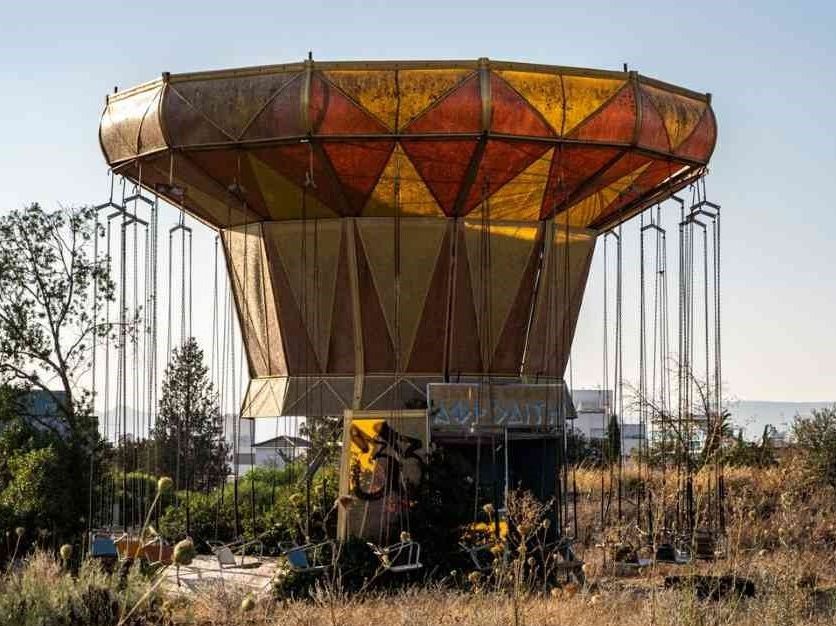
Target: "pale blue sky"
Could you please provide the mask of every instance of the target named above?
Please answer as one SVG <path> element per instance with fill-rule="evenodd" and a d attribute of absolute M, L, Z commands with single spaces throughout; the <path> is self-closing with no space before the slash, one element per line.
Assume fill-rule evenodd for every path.
<path fill-rule="evenodd" d="M 823 400 L 836 398 L 831 362 L 836 354 L 836 284 L 830 276 L 836 264 L 836 203 L 831 186 L 836 172 L 836 69 L 836 7 L 828 2 L 742 2 L 648 3 L 585 2 L 574 4 L 523 1 L 458 3 L 428 1 L 408 7 L 386 2 L 227 2 L 220 8 L 213 2 L 20 2 L 4 5 L 0 36 L 0 211 L 36 200 L 47 206 L 102 201 L 106 190 L 106 171 L 95 133 L 105 93 L 157 77 L 163 71 L 175 72 L 301 60 L 310 49 L 318 59 L 457 58 L 478 57 L 616 69 L 625 61 L 638 72 L 712 94 L 719 125 L 719 140 L 709 179 L 710 196 L 723 204 L 724 378 L 729 394 L 747 399 Z M 575 343 L 574 376 L 576 386 L 600 384 L 600 271 L 593 271 Z M 635 276 L 627 272 L 625 333 L 635 332 Z M 206 334 L 211 313 L 208 295 L 197 294 L 195 321 Z M 195 244 L 205 259 L 213 236 L 203 228 Z M 625 342 L 626 375 L 637 358 L 634 341 Z M 635 249 L 628 246 L 625 264 L 635 266 Z"/>

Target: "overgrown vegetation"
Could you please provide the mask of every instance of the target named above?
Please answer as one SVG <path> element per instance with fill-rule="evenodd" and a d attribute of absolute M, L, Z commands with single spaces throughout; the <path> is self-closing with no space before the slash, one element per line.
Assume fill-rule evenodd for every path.
<path fill-rule="evenodd" d="M 24 624 L 117 624 L 131 607 L 139 606 L 131 618 L 134 624 L 207 624 L 237 626 L 325 624 L 362 625 L 383 620 L 390 625 L 470 624 L 474 625 L 559 624 L 696 625 L 713 624 L 831 624 L 836 617 L 835 533 L 836 499 L 830 486 L 811 491 L 789 479 L 804 460 L 788 456 L 776 467 L 730 469 L 727 474 L 730 496 L 726 559 L 683 566 L 657 565 L 627 574 L 615 571 L 605 552 L 592 543 L 583 551 L 585 582 L 582 586 L 555 568 L 546 585 L 542 574 L 548 566 L 539 555 L 548 507 L 523 492 L 513 495 L 510 510 L 515 529 L 509 541 L 496 551 L 491 571 L 477 574 L 463 567 L 449 570 L 425 569 L 418 578 L 385 578 L 361 541 L 342 545 L 338 576 L 300 574 L 278 566 L 274 593 L 259 595 L 231 584 L 208 586 L 193 594 L 180 595 L 171 582 L 139 602 L 151 583 L 135 568 L 125 579 L 107 574 L 88 562 L 73 572 L 38 550 L 24 549 L 26 563 L 0 573 L 0 626 Z M 754 599 L 730 593 L 719 600 L 703 599 L 703 589 L 696 583 L 667 589 L 663 579 L 670 574 L 718 576 L 734 575 L 752 581 L 757 591 Z M 599 485 L 599 472 L 590 470 L 577 476 L 580 491 Z M 385 584 L 364 584 L 372 579 Z"/>
<path fill-rule="evenodd" d="M 812 411 L 810 416 L 796 418 L 793 424 L 793 434 L 799 449 L 803 451 L 804 469 L 809 479 L 822 481 L 832 487 L 836 487 L 836 406 Z"/>
<path fill-rule="evenodd" d="M 49 212 L 34 204 L 24 209 L 6 212 L 0 219 L 0 450 L 0 522 L 20 524 L 50 533 L 55 541 L 75 535 L 85 526 L 88 513 L 90 476 L 101 465 L 104 450 L 91 405 L 91 393 L 81 382 L 91 365 L 93 344 L 116 341 L 113 325 L 96 318 L 92 312 L 114 298 L 114 286 L 106 258 L 93 255 L 92 243 L 97 234 L 92 209 L 85 207 Z M 124 325 L 126 338 L 132 325 Z M 47 403 L 49 411 L 40 410 Z"/>
<path fill-rule="evenodd" d="M 115 295 L 107 261 L 89 253 L 95 231 L 92 208 L 47 213 L 35 205 L 0 217 L 0 530 L 0 626 L 15 624 L 330 623 L 360 624 L 383 617 L 391 623 L 597 623 L 617 616 L 620 623 L 832 623 L 836 601 L 833 574 L 836 535 L 836 407 L 815 411 L 793 423 L 794 446 L 778 455 L 769 427 L 756 443 L 732 436 L 729 413 L 711 414 L 707 390 L 696 383 L 699 397 L 695 415 L 705 415 L 704 446 L 694 451 L 689 433 L 680 432 L 673 416 L 660 410 L 655 416 L 674 434 L 653 443 L 644 475 L 629 465 L 620 473 L 625 499 L 625 517 L 615 524 L 611 517 L 613 466 L 620 457 L 619 421 L 611 415 L 604 439 L 590 443 L 574 433 L 569 441 L 569 461 L 583 467 L 572 474 L 578 533 L 575 545 L 586 563 L 583 572 L 559 564 L 575 557 L 553 542 L 553 506 L 522 491 L 512 492 L 503 529 L 492 505 L 464 501 L 471 489 L 456 457 L 438 449 L 429 456 L 419 490 L 409 495 L 412 512 L 401 539 L 413 536 L 425 547 L 419 574 L 392 576 L 360 539 L 326 545 L 321 555 L 328 573 L 299 572 L 280 557 L 269 594 L 255 599 L 225 587 L 184 599 L 138 564 L 110 574 L 81 557 L 82 531 L 113 503 L 120 503 L 123 520 L 154 520 L 154 533 L 185 551 L 207 550 L 209 540 L 259 539 L 268 555 L 280 555 L 283 542 L 301 544 L 336 538 L 340 419 L 309 419 L 303 433 L 312 443 L 312 456 L 292 459 L 281 469 L 257 467 L 230 485 L 218 401 L 197 343 L 191 338 L 175 350 L 165 376 L 156 427 L 148 439 L 122 438 L 115 447 L 100 438 L 92 409 L 92 397 L 81 382 L 91 362 L 93 342 L 129 342 L 136 311 L 115 331 L 90 313 Z M 614 575 L 608 551 L 615 545 L 652 556 L 658 537 L 639 534 L 630 507 L 642 489 L 652 496 L 655 528 L 675 512 L 677 493 L 663 460 L 682 455 L 694 477 L 697 524 L 709 508 L 719 465 L 725 465 L 726 516 L 725 561 L 689 566 L 688 572 L 752 577 L 762 591 L 754 601 L 733 596 L 708 605 L 695 586 L 663 591 L 660 578 L 666 572 L 655 565 L 626 583 Z M 484 547 L 486 566 L 478 570 L 461 543 Z M 174 493 L 158 491 L 160 473 L 174 476 Z M 34 408 L 32 390 L 48 399 L 48 412 Z M 608 524 L 596 518 L 601 507 Z"/>

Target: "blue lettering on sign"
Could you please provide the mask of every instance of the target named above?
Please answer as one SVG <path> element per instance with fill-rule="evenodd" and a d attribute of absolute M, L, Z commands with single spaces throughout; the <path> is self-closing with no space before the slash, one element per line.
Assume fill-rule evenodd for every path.
<path fill-rule="evenodd" d="M 488 395 L 480 387 L 463 384 L 430 385 L 429 394 L 429 411 L 432 426 L 468 427 L 474 424 L 505 426 L 545 426 L 551 424 L 558 424 L 562 417 L 562 408 L 560 404 L 562 397 L 561 388 L 541 385 L 517 385 L 499 386 L 492 388 Z"/>

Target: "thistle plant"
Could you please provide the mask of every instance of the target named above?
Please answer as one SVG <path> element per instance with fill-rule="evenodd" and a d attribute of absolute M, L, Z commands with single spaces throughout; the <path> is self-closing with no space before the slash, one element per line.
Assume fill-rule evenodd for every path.
<path fill-rule="evenodd" d="M 186 566 L 190 565 L 196 556 L 196 550 L 193 542 L 191 538 L 187 538 L 175 544 L 173 552 L 173 560 L 176 570 L 177 585 L 180 586 L 179 570 L 181 566 Z"/>
<path fill-rule="evenodd" d="M 60 549 L 59 553 L 62 563 L 65 568 L 68 568 L 71 556 L 72 558 L 73 548 L 71 544 L 63 544 Z"/>
<path fill-rule="evenodd" d="M 134 557 L 137 558 L 142 547 L 146 531 L 150 523 L 151 516 L 162 494 L 168 493 L 172 490 L 174 485 L 173 481 L 170 477 L 164 476 L 157 481 L 157 489 L 154 499 L 150 505 L 140 532 Z"/>
<path fill-rule="evenodd" d="M 12 564 L 15 561 L 20 545 L 22 539 L 25 534 L 25 528 L 21 527 L 17 527 L 15 530 L 16 537 L 16 541 L 14 550 L 11 559 Z"/>
<path fill-rule="evenodd" d="M 243 599 L 241 603 L 241 612 L 246 613 L 252 611 L 256 606 L 255 600 L 251 594 L 247 594 Z"/>

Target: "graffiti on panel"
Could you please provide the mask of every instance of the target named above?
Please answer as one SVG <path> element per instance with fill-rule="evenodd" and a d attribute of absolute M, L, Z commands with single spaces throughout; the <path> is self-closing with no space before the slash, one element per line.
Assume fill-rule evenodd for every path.
<path fill-rule="evenodd" d="M 431 426 L 435 428 L 468 428 L 474 425 L 508 427 L 520 426 L 531 427 L 556 426 L 562 423 L 563 419 L 573 417 L 573 408 L 562 384 L 512 384 L 491 386 L 462 383 L 428 384 L 428 412 Z"/>
<path fill-rule="evenodd" d="M 341 492 L 354 495 L 358 503 L 345 514 L 343 527 L 345 532 L 375 540 L 386 534 L 389 527 L 399 527 L 414 503 L 426 469 L 426 418 L 422 411 L 419 416 L 391 419 L 376 418 L 346 419 L 345 428 L 341 485 Z"/>

